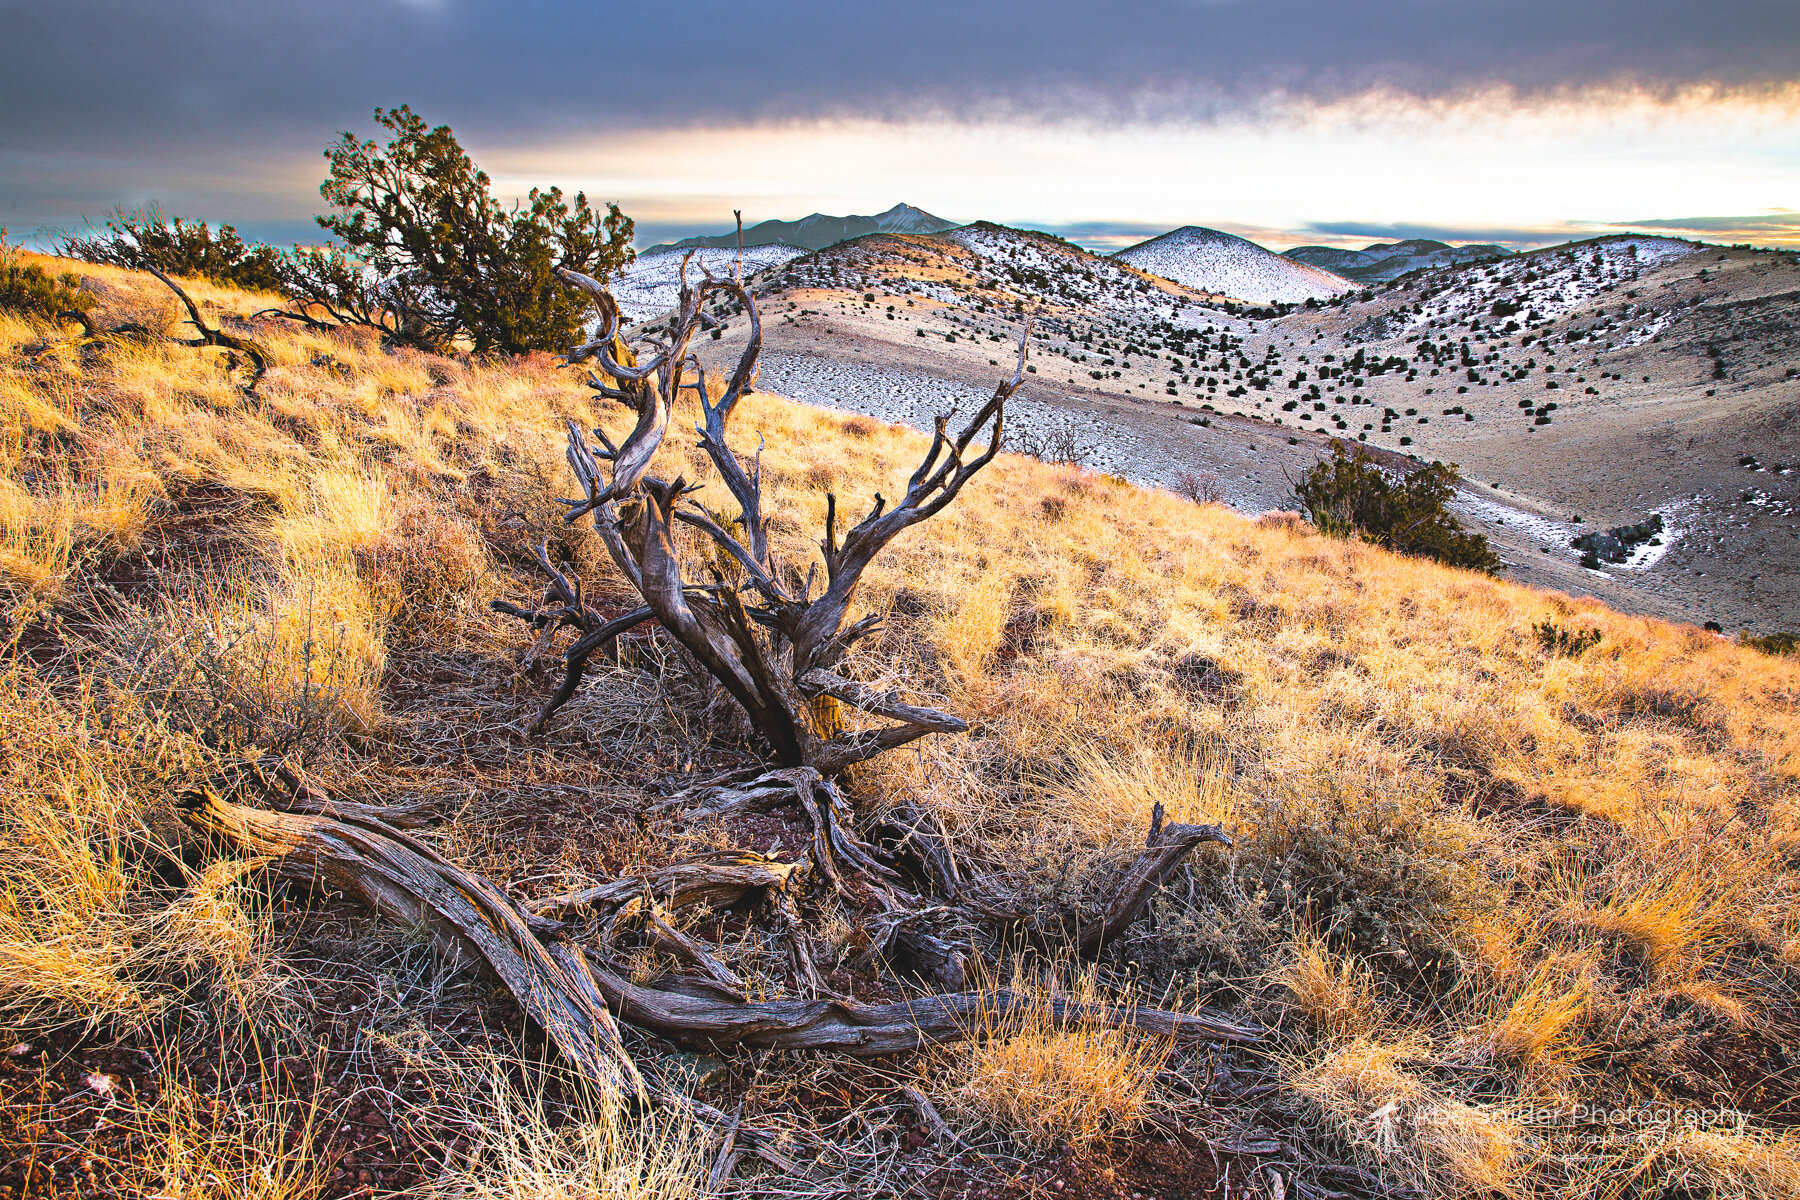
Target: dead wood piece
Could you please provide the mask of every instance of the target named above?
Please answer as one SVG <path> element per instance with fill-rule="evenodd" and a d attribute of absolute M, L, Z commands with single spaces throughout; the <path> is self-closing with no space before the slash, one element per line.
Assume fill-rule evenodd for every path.
<path fill-rule="evenodd" d="M 875 857 L 874 849 L 855 835 L 851 808 L 835 783 L 810 766 L 769 772 L 764 779 L 787 779 L 813 827 L 812 863 L 836 890 L 843 891 L 846 870 L 876 893 L 892 909 L 910 910 L 917 907 L 918 897 L 898 886 L 898 873 Z"/>
<path fill-rule="evenodd" d="M 269 807 L 285 812 L 376 822 L 395 829 L 421 829 L 432 824 L 432 815 L 417 805 L 374 805 L 345 800 L 328 793 L 298 767 L 272 756 L 236 764 L 227 781 L 228 790 L 253 789 Z"/>
<path fill-rule="evenodd" d="M 916 857 L 922 872 L 935 894 L 946 899 L 956 899 L 962 887 L 963 881 L 949 838 L 936 815 L 915 805 L 909 800 L 890 810 L 885 816 L 897 833 L 899 854 L 909 852 Z"/>
<path fill-rule="evenodd" d="M 556 919 L 583 908 L 622 904 L 646 892 L 673 909 L 704 902 L 718 909 L 740 903 L 749 893 L 763 889 L 785 890 L 800 866 L 747 852 L 725 858 L 671 864 L 646 877 L 630 877 L 524 903 L 523 909 L 537 916 Z"/>
<path fill-rule="evenodd" d="M 823 996 L 836 998 L 837 993 L 828 987 L 817 967 L 817 957 L 793 896 L 784 892 L 775 897 L 774 912 L 781 925 L 782 940 L 786 943 L 795 971 L 801 982 L 806 997 L 815 998 Z"/>
<path fill-rule="evenodd" d="M 741 1156 L 735 1149 L 738 1130 L 741 1120 L 743 1103 L 741 1099 L 725 1130 L 721 1146 L 709 1173 L 708 1187 L 716 1190 L 725 1180 L 729 1178 Z"/>
<path fill-rule="evenodd" d="M 951 1145 L 961 1145 L 962 1141 L 944 1120 L 930 1099 L 918 1088 L 911 1086 L 902 1086 L 901 1092 L 933 1133 L 934 1137 L 942 1144 Z"/>
<path fill-rule="evenodd" d="M 198 307 L 185 291 L 168 276 L 154 267 L 145 267 L 147 271 L 159 279 L 178 297 L 189 313 L 189 322 L 199 333 L 192 346 L 217 346 L 242 353 L 252 361 L 254 369 L 247 391 L 253 392 L 269 367 L 267 351 L 255 341 L 208 327 L 202 319 Z"/>
<path fill-rule="evenodd" d="M 856 835 L 851 807 L 835 783 L 810 766 L 770 769 L 748 781 L 734 774 L 725 785 L 712 789 L 687 789 L 658 804 L 658 809 L 682 808 L 685 819 L 750 811 L 767 811 L 790 804 L 799 806 L 812 825 L 811 854 L 813 864 L 835 890 L 844 890 L 847 876 L 863 881 L 893 908 L 913 908 L 917 898 L 897 885 L 898 873 L 877 858 L 874 849 Z"/>
<path fill-rule="evenodd" d="M 1100 920 L 1080 932 L 1076 939 L 1076 949 L 1083 957 L 1092 958 L 1117 937 L 1141 914 L 1153 890 L 1190 853 L 1203 842 L 1214 842 L 1229 846 L 1233 842 L 1220 826 L 1179 824 L 1164 827 L 1162 804 L 1155 805 L 1148 844 L 1129 868 Z"/>
<path fill-rule="evenodd" d="M 890 952 L 895 956 L 911 963 L 939 985 L 951 989 L 961 989 L 967 980 L 969 955 L 964 950 L 909 923 L 903 923 L 896 928 Z"/>
<path fill-rule="evenodd" d="M 741 397 L 753 390 L 763 339 L 756 301 L 736 270 L 728 280 L 706 273 L 690 286 L 684 259 L 678 303 L 663 336 L 641 340 L 643 362 L 622 335 L 619 307 L 602 282 L 572 271 L 559 270 L 561 280 L 588 293 L 600 313 L 597 333 L 566 356 L 567 363 L 596 362 L 589 386 L 635 411 L 636 424 L 617 446 L 601 431 L 568 424 L 567 460 L 584 496 L 568 501 L 567 521 L 590 515 L 611 559 L 664 628 L 742 708 L 776 765 L 814 768 L 830 779 L 852 765 L 928 734 L 966 730 L 961 720 L 844 678 L 833 670 L 851 646 L 880 626 L 879 616 L 848 619 L 862 575 L 872 560 L 903 531 L 941 512 L 1002 448 L 1005 403 L 1023 383 L 1030 325 L 1022 334 L 1016 368 L 960 432 L 949 433 L 947 416 L 938 420 L 930 447 L 895 505 L 877 494 L 867 515 L 840 536 L 836 497 L 829 494 L 822 549 L 825 586 L 815 596 L 811 574 L 801 586 L 772 558 L 762 505 L 760 452 L 746 463 L 729 444 L 728 425 Z M 737 508 L 736 517 L 717 516 L 689 498 L 699 488 L 681 477 L 657 478 L 649 470 L 669 430 L 671 414 L 689 389 L 698 396 L 702 419 L 699 442 Z M 748 338 L 721 395 L 714 401 L 705 365 L 692 347 L 719 301 L 748 316 Z M 686 580 L 673 532 L 678 523 L 700 530 L 738 570 L 737 581 L 702 584 Z M 825 696 L 898 723 L 874 729 L 842 731 Z M 541 562 L 554 584 L 565 578 Z"/>
<path fill-rule="evenodd" d="M 666 918 L 654 900 L 647 900 L 641 907 L 641 914 L 651 938 L 671 953 L 692 963 L 729 995 L 740 1001 L 746 999 L 745 981 L 716 957 L 697 939 L 673 926 Z"/>
<path fill-rule="evenodd" d="M 493 883 L 452 863 L 400 831 L 371 820 L 298 813 L 280 813 L 234 804 L 207 792 L 194 799 L 183 815 L 197 830 L 229 840 L 250 854 L 283 857 L 308 869 L 325 882 L 358 897 L 380 916 L 402 925 L 426 928 L 439 952 L 454 963 L 485 961 L 585 1079 L 607 1096 L 635 1103 L 646 1099 L 645 1086 L 626 1050 L 585 958 L 562 941 L 546 947 L 535 934 L 526 917 Z"/>
<path fill-rule="evenodd" d="M 671 794 L 650 806 L 650 811 L 677 813 L 689 821 L 715 816 L 767 812 L 779 807 L 799 803 L 799 798 L 791 781 L 777 773 L 754 772 L 733 772 L 714 782 L 699 783 Z"/>
<path fill-rule="evenodd" d="M 868 1004 L 847 999 L 777 1000 L 739 1004 L 658 990 L 638 985 L 590 952 L 596 983 L 621 1019 L 678 1042 L 720 1046 L 740 1044 L 787 1050 L 837 1050 L 861 1057 L 907 1052 L 931 1044 L 970 1039 L 1018 1015 L 1037 1012 L 1046 1001 L 1007 989 L 926 996 L 885 1004 Z M 1184 1013 L 1078 1001 L 1057 997 L 1046 1002 L 1056 1024 L 1123 1028 L 1180 1041 L 1257 1041 L 1262 1030 L 1209 1014 Z"/>

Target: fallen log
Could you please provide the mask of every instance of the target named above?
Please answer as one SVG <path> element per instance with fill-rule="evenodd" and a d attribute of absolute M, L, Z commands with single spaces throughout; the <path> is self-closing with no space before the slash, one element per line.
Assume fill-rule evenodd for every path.
<path fill-rule="evenodd" d="M 581 953 L 563 942 L 545 946 L 522 911 L 491 882 L 450 862 L 404 833 L 368 818 L 277 812 L 234 804 L 207 790 L 188 798 L 183 815 L 193 827 L 253 855 L 277 857 L 356 897 L 381 916 L 400 925 L 426 929 L 439 953 L 454 964 L 485 960 L 527 1014 L 537 1021 L 578 1072 L 608 1098 L 635 1103 L 648 1100 L 645 1084 L 621 1042 L 618 1031 Z"/>
<path fill-rule="evenodd" d="M 1183 1013 L 1054 997 L 1047 1000 L 1008 989 L 923 996 L 879 1005 L 839 999 L 781 1000 L 741 1003 L 655 989 L 633 983 L 600 956 L 588 952 L 595 983 L 622 1020 L 681 1043 L 717 1046 L 745 1045 L 786 1050 L 837 1050 L 857 1056 L 877 1056 L 914 1050 L 927 1045 L 972 1039 L 1016 1017 L 1047 1007 L 1052 1021 L 1061 1026 L 1087 1025 L 1130 1030 L 1179 1041 L 1257 1042 L 1263 1031 L 1210 1013 Z"/>
<path fill-rule="evenodd" d="M 595 948 L 584 952 L 560 936 L 562 926 L 525 912 L 490 881 L 449 861 L 418 841 L 373 819 L 270 811 L 232 803 L 207 790 L 189 798 L 183 814 L 192 826 L 251 854 L 282 858 L 359 899 L 386 920 L 427 930 L 439 951 L 454 962 L 482 959 L 586 1079 L 608 1094 L 643 1100 L 646 1088 L 619 1039 L 612 1015 L 680 1043 L 802 1050 L 836 1050 L 859 1056 L 885 1055 L 970 1038 L 1046 1004 L 1054 1022 L 1129 1029 L 1181 1041 L 1254 1041 L 1262 1030 L 1208 1013 L 1183 1013 L 1057 998 L 1046 1001 L 1008 989 L 930 995 L 878 1005 L 840 998 L 751 1001 L 647 987 L 633 982 Z"/>
<path fill-rule="evenodd" d="M 785 889 L 800 866 L 750 852 L 737 852 L 708 859 L 671 864 L 645 877 L 627 877 L 557 895 L 524 902 L 523 909 L 536 916 L 558 919 L 583 908 L 623 904 L 646 892 L 673 909 L 701 902 L 720 909 L 738 904 L 750 892 L 766 888 Z"/>

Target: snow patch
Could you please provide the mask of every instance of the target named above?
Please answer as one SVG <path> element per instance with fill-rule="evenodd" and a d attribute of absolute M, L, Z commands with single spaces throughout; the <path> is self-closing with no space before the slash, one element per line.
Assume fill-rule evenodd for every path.
<path fill-rule="evenodd" d="M 679 298 L 681 264 L 688 250 L 669 249 L 643 254 L 616 275 L 612 284 L 612 292 L 626 321 L 634 323 L 659 315 L 674 307 Z M 742 268 L 746 278 L 767 268 L 781 265 L 808 252 L 789 245 L 771 244 L 744 248 Z M 688 271 L 690 285 L 703 278 L 702 267 L 716 276 L 729 276 L 739 253 L 736 249 L 703 248 L 692 250 Z"/>

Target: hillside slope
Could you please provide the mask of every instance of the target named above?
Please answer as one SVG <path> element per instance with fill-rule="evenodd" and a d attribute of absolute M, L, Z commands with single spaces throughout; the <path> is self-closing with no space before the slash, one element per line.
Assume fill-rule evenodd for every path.
<path fill-rule="evenodd" d="M 1287 317 L 1275 336 L 1307 380 L 1287 369 L 1288 394 L 1303 401 L 1293 419 L 1333 420 L 1373 445 L 1461 463 L 1469 477 L 1489 485 L 1477 505 L 1516 500 L 1528 511 L 1483 527 L 1517 549 L 1510 556 L 1527 578 L 1595 592 L 1663 614 L 1766 630 L 1800 624 L 1800 424 L 1800 269 L 1791 255 L 1731 249 L 1655 237 L 1621 236 L 1536 251 L 1495 262 L 1425 271 L 1373 296 Z M 1571 541 L 1595 528 L 1629 527 L 1656 517 L 1667 525 L 1652 553 L 1582 572 Z"/>
<path fill-rule="evenodd" d="M 1359 252 L 1318 246 L 1300 246 L 1283 252 L 1284 257 L 1332 272 L 1356 283 L 1386 282 L 1416 270 L 1486 261 L 1509 256 L 1513 252 L 1495 244 L 1472 244 L 1454 247 L 1432 239 L 1413 239 L 1389 244 L 1371 244 Z"/>
<path fill-rule="evenodd" d="M 1178 1047 L 1033 1019 L 884 1066 L 827 1055 L 726 1054 L 723 1069 L 633 1030 L 637 1061 L 786 1147 L 734 1163 L 733 1195 L 836 1195 L 916 1179 L 940 1193 L 1126 1195 L 1264 1194 L 1271 1166 L 1290 1194 L 1572 1197 L 1622 1191 L 1786 1198 L 1800 1186 L 1800 1068 L 1800 663 L 1600 604 L 1456 572 L 1080 470 L 1004 454 L 942 515 L 906 534 L 866 577 L 858 607 L 888 622 L 855 668 L 869 681 L 964 716 L 972 728 L 878 760 L 849 783 L 858 806 L 932 814 L 963 879 L 1022 914 L 1095 904 L 1142 847 L 1151 820 L 1223 822 L 1236 846 L 1197 858 L 1156 892 L 1151 914 L 1088 970 L 1069 968 L 1066 946 L 970 945 L 988 975 L 1031 990 L 1211 1004 L 1269 1026 L 1261 1045 Z M 327 796 L 419 810 L 439 823 L 412 836 L 523 899 L 588 886 L 679 856 L 736 848 L 786 861 L 814 835 L 793 812 L 678 823 L 656 813 L 668 788 L 742 764 L 731 711 L 654 631 L 631 639 L 538 737 L 525 733 L 571 635 L 536 631 L 488 606 L 541 595 L 534 546 L 582 576 L 589 602 L 612 609 L 630 596 L 592 532 L 562 522 L 564 419 L 622 434 L 633 419 L 543 356 L 493 365 L 382 349 L 365 336 L 250 318 L 269 298 L 190 284 L 206 315 L 265 343 L 270 370 L 255 386 L 224 351 L 181 345 L 168 296 L 143 275 L 77 266 L 98 301 L 96 335 L 0 316 L 0 579 L 10 651 L 1 670 L 0 1003 L 16 1046 L 0 1065 L 0 1184 L 89 1195 L 169 1194 L 192 1178 L 293 1179 L 293 1194 L 347 1197 L 418 1186 L 482 1195 L 590 1194 L 622 1172 L 700 1194 L 722 1135 L 689 1119 L 584 1115 L 574 1099 L 506 1083 L 544 1050 L 488 984 L 434 963 L 415 936 L 181 835 L 172 812 L 206 792 L 279 793 L 277 763 Z M 844 513 L 900 493 L 926 442 L 917 431 L 755 394 L 738 410 L 737 437 L 759 449 L 773 543 L 803 578 L 833 494 Z M 681 909 L 676 920 L 715 939 L 747 992 L 800 997 L 843 985 L 878 912 L 814 908 L 805 888 L 794 898 L 821 927 L 817 984 L 730 914 Z M 562 933 L 607 939 L 637 977 L 715 988 L 683 957 L 619 924 Z M 706 456 L 671 452 L 703 504 L 721 502 Z M 915 979 L 886 970 L 875 1001 L 919 994 Z M 1580 654 L 1540 629 L 1599 634 Z M 810 336 L 770 316 L 769 344 Z M 917 1095 L 957 1138 L 939 1140 Z"/>
<path fill-rule="evenodd" d="M 643 321 L 669 310 L 679 301 L 681 264 L 688 262 L 688 284 L 693 285 L 702 278 L 702 270 L 725 277 L 738 267 L 747 278 L 768 268 L 779 266 L 806 253 L 802 248 L 781 243 L 747 244 L 741 253 L 735 248 L 661 249 L 640 254 L 632 264 L 619 271 L 612 281 L 613 293 L 626 320 Z"/>
<path fill-rule="evenodd" d="M 978 224 L 931 238 L 869 238 L 820 252 L 758 279 L 772 319 L 788 333 L 764 359 L 769 380 L 808 400 L 930 429 L 934 405 L 981 392 L 965 380 L 994 364 L 1026 313 L 1034 315 L 1035 370 L 1018 402 L 1021 433 L 1037 446 L 1145 484 L 1177 488 L 1198 480 L 1243 512 L 1291 506 L 1291 484 L 1341 437 L 1366 442 L 1400 463 L 1441 459 L 1465 468 L 1458 512 L 1498 543 L 1514 577 L 1643 613 L 1764 633 L 1800 626 L 1800 470 L 1800 429 L 1788 417 L 1800 392 L 1792 321 L 1800 274 L 1790 257 L 1651 238 L 1617 238 L 1430 270 L 1274 319 L 1041 234 Z M 1586 569 L 1575 541 L 1591 531 L 1640 525 L 1663 514 L 1667 529 L 1627 561 Z M 743 335 L 743 324 L 727 316 L 726 345 Z"/>
<path fill-rule="evenodd" d="M 1116 259 L 1198 290 L 1261 304 L 1275 302 L 1292 303 L 1329 298 L 1351 288 L 1351 283 L 1328 271 L 1280 256 L 1243 238 L 1208 228 L 1185 226 L 1116 253 Z"/>

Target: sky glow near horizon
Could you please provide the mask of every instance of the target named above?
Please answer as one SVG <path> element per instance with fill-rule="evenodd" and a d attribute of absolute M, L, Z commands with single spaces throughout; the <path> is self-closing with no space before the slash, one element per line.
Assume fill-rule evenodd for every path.
<path fill-rule="evenodd" d="M 984 219 L 1056 230 L 1096 249 L 1117 249 L 1181 224 L 1210 224 L 1281 249 L 1305 243 L 1353 245 L 1411 235 L 1534 245 L 1711 213 L 1758 219 L 1763 225 L 1707 230 L 1710 240 L 1746 239 L 1765 244 L 1800 244 L 1800 212 L 1770 202 L 1800 195 L 1800 104 L 1791 90 L 1754 100 L 1686 97 L 1667 103 L 1634 93 L 1520 108 L 1492 95 L 1432 106 L 1390 94 L 1187 126 L 1166 122 L 1119 128 L 1018 123 L 827 121 L 658 131 L 486 155 L 499 190 L 518 191 L 549 177 L 618 201 L 645 229 L 730 228 L 732 207 L 743 208 L 746 224 L 810 213 L 874 213 L 902 200 L 952 220 Z"/>
<path fill-rule="evenodd" d="M 341 129 L 371 135 L 370 109 L 409 102 L 428 122 L 448 124 L 506 197 L 551 184 L 619 203 L 638 223 L 640 245 L 729 228 L 734 207 L 747 221 L 879 212 L 902 200 L 943 217 L 1038 227 L 1108 251 L 1187 223 L 1227 229 L 1280 249 L 1307 242 L 1350 247 L 1414 236 L 1526 246 L 1629 230 L 1800 248 L 1800 0 L 1338 0 L 1036 0 L 1029 10 L 997 0 L 911 0 L 904 12 L 827 0 L 691 0 L 684 6 L 567 0 L 311 0 L 303 6 L 223 5 L 212 0 L 0 0 L 0 226 L 42 246 L 54 231 L 152 202 L 274 242 L 316 241 L 323 149 Z"/>

